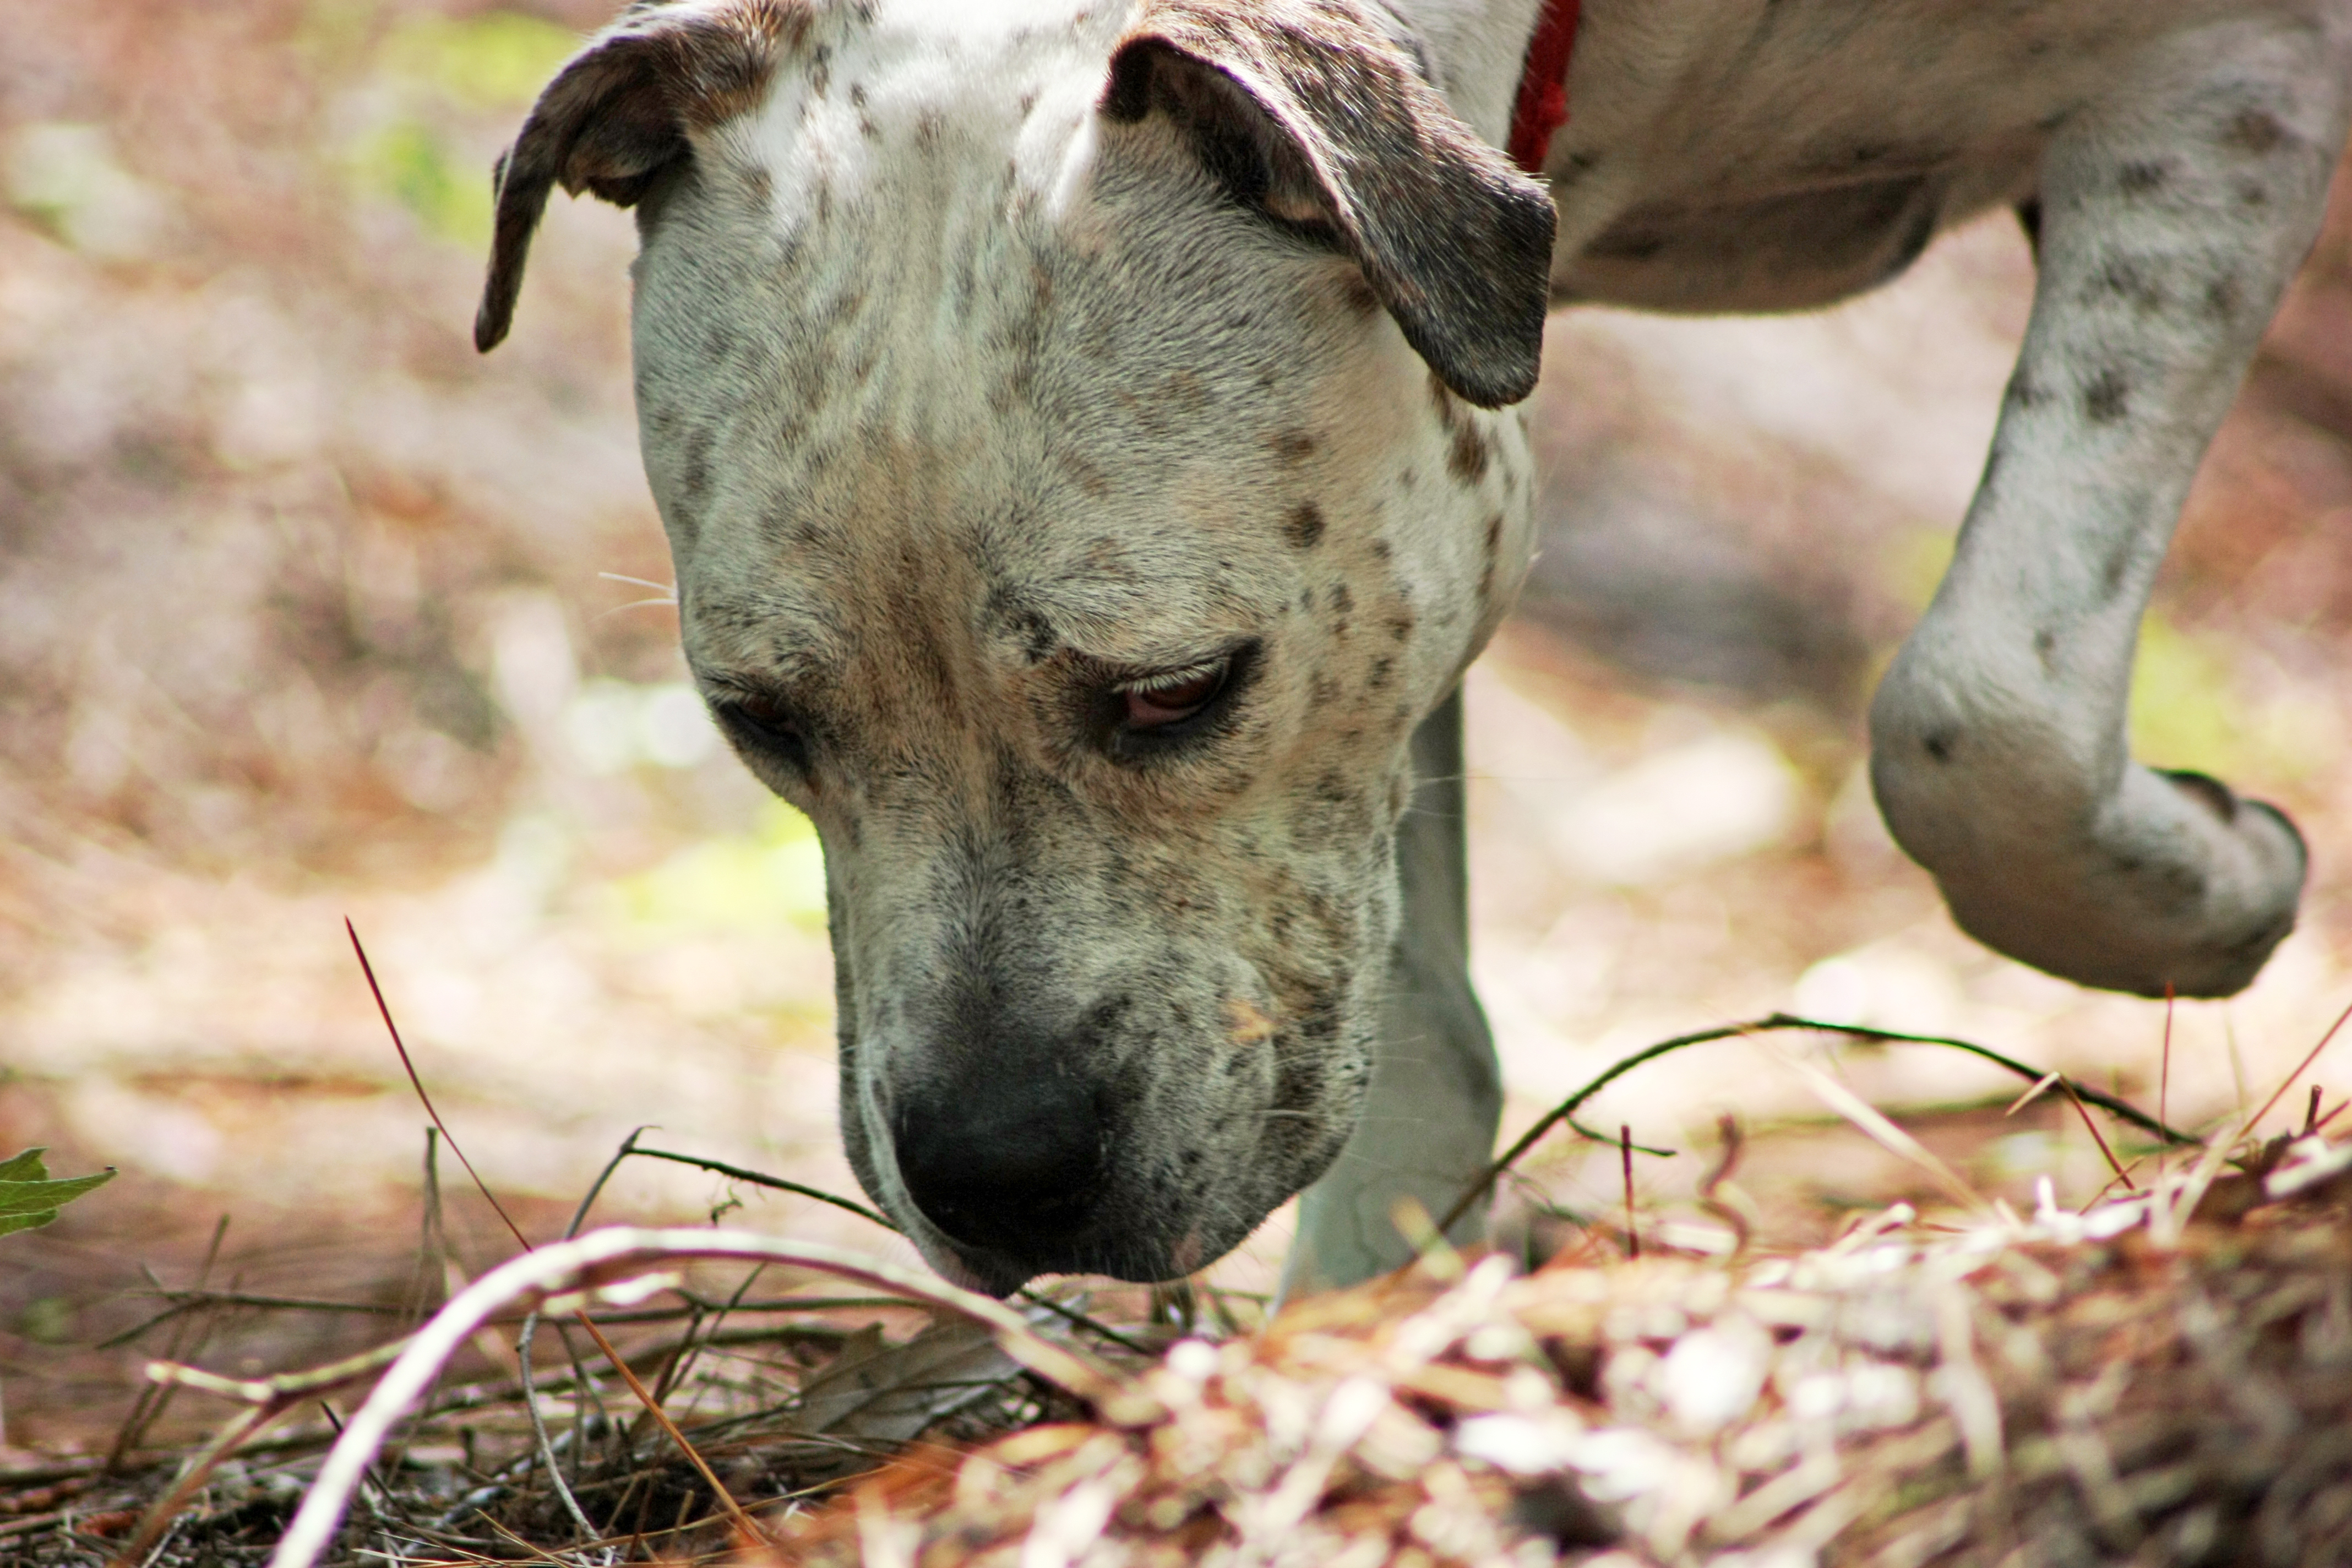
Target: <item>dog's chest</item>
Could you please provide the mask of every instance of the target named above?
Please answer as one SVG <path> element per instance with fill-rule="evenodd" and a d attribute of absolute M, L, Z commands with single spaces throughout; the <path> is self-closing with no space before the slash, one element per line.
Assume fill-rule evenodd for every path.
<path fill-rule="evenodd" d="M 1939 228 L 1982 208 L 2027 196 L 2050 131 L 2163 33 L 2227 9 L 2219 0 L 1587 0 L 1570 79 L 1571 121 L 1553 143 L 1549 167 L 1561 208 L 1561 247 L 1553 275 L 1558 295 L 1665 310 L 1775 310 L 1822 304 L 1874 285 L 1905 266 Z"/>

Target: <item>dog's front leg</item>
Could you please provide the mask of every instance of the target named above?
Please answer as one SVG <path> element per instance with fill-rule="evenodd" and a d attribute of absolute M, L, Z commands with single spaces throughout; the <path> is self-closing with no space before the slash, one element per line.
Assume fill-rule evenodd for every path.
<path fill-rule="evenodd" d="M 1500 1073 L 1490 1033 L 1468 977 L 1462 698 L 1458 689 L 1417 729 L 1411 747 L 1417 787 L 1400 829 L 1397 852 L 1402 909 L 1369 1093 L 1359 1128 L 1329 1170 L 1301 1196 L 1297 1234 L 1282 1288 L 1286 1298 L 1350 1284 L 1401 1267 L 1414 1256 L 1391 1217 L 1397 1199 L 1410 1195 L 1435 1217 L 1445 1214 L 1490 1161 L 1502 1103 Z M 1482 1202 L 1449 1233 L 1465 1243 L 1483 1237 L 1486 1206 Z"/>
<path fill-rule="evenodd" d="M 1988 945 L 2086 984 L 2148 994 L 2224 995 L 2245 986 L 2292 925 L 2306 865 L 2302 840 L 2283 815 L 2201 775 L 2158 773 L 2130 761 L 2125 719 L 2137 627 L 2189 485 L 2279 299 L 2316 234 L 2331 168 L 2344 142 L 2352 15 L 2331 2 L 2301 20 L 2234 20 L 2179 37 L 2110 96 L 2075 110 L 2053 138 L 2042 172 L 2040 278 L 2033 311 L 1986 471 L 1939 593 L 1883 683 L 1872 710 L 1874 786 L 1894 836 L 1937 878 L 1959 924 Z"/>

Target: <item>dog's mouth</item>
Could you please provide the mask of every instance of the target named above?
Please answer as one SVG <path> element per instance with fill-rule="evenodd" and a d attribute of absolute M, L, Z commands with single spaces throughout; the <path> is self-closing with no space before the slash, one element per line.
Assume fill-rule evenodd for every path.
<path fill-rule="evenodd" d="M 1003 1256 L 976 1250 L 969 1252 L 941 1237 L 918 1235 L 913 1237 L 926 1262 L 946 1281 L 961 1288 L 999 1299 L 1009 1297 L 1025 1286 L 1038 1272 Z"/>
<path fill-rule="evenodd" d="M 1192 1237 L 1156 1262 L 1127 1250 L 1091 1247 L 1027 1250 L 1018 1253 L 959 1242 L 926 1224 L 909 1229 L 909 1236 L 927 1262 L 942 1278 L 961 1288 L 999 1298 L 1010 1297 L 1040 1275 L 1097 1274 L 1137 1282 L 1150 1282 L 1181 1277 L 1196 1268 L 1203 1248 Z"/>

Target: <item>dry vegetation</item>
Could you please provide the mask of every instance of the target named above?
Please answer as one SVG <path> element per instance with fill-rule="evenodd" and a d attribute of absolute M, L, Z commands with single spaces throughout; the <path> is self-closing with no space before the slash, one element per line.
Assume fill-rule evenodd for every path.
<path fill-rule="evenodd" d="M 0 63 L 0 1153 L 46 1144 L 57 1172 L 123 1172 L 44 1229 L 0 1237 L 0 1561 L 260 1562 L 372 1376 L 267 1392 L 145 1380 L 152 1359 L 246 1383 L 369 1353 L 517 1252 L 512 1236 L 436 1145 L 343 938 L 346 914 L 368 938 L 425 1081 L 521 1235 L 544 1244 L 595 1215 L 912 1254 L 820 1193 L 851 1189 L 833 1134 L 829 977 L 810 836 L 718 753 L 683 692 L 627 402 L 623 216 L 559 204 L 512 343 L 484 361 L 467 346 L 493 154 L 595 0 L 495 7 L 407 0 L 96 0 L 13 14 Z M 929 1448 L 788 1536 L 786 1553 L 928 1567 L 987 1548 L 1048 1568 L 1153 1541 L 1256 1556 L 1541 1554 L 1605 1526 L 1634 1563 L 1832 1542 L 1835 1561 L 1938 1563 L 1936 1530 L 2042 1543 L 2053 1562 L 2343 1562 L 2343 1237 L 2332 1184 L 2249 1211 L 2250 1174 L 2174 1247 L 2135 1226 L 2086 1240 L 2062 1216 L 2154 1179 L 2154 1140 L 2052 1091 L 2013 1114 L 2009 1070 L 1940 1047 L 1735 1037 L 1616 1079 L 1505 1182 L 1505 1234 L 1554 1268 L 1513 1285 L 1429 1269 L 1253 1338 L 1284 1224 L 1182 1292 L 1057 1287 L 1025 1320 L 1161 1402 L 1150 1420 L 1114 1421 L 964 1324 L 804 1268 L 691 1264 L 677 1292 L 593 1313 L 622 1357 L 747 1506 L 837 1482 L 915 1438 L 994 1450 Z M 1806 321 L 1702 324 L 1584 312 L 1558 320 L 1534 422 L 1548 453 L 1544 554 L 1525 615 L 1472 678 L 1478 970 L 1513 1082 L 1512 1131 L 1649 1041 L 1781 1010 L 1982 1043 L 2226 1144 L 2352 993 L 2352 195 L 2339 207 L 2194 496 L 2142 659 L 2136 723 L 2154 761 L 2209 768 L 2289 806 L 2318 857 L 2303 928 L 2245 999 L 2178 1009 L 2084 994 L 1974 950 L 1880 833 L 1857 789 L 1860 700 L 1932 578 L 1976 471 L 2032 279 L 2021 244 L 1999 222 L 1952 238 L 1885 295 Z M 598 1559 L 545 1478 L 507 1321 L 468 1342 L 360 1491 L 347 1562 Z M 534 1336 L 540 1415 L 579 1509 L 618 1550 L 688 1554 L 723 1545 L 709 1488 L 573 1321 L 553 1315 Z M 1703 1433 L 1677 1415 L 1675 1372 L 1748 1345 L 1757 1399 Z M 2001 1423 L 1997 1466 L 1946 1373 L 1958 1311 Z M 195 1454 L 257 1407 L 274 1422 L 155 1515 Z M 1369 1385 L 1389 1412 L 1341 1444 L 1321 1420 Z M 2253 1135 L 2298 1129 L 2305 1083 L 2348 1084 L 2327 1054 Z M 1609 1479 L 1616 1450 L 1656 1458 L 1677 1493 Z M 1912 1144 L 1864 1132 L 1824 1083 L 1890 1113 Z M 1711 1184 L 1725 1110 L 1748 1130 L 1736 1176 Z M 1901 1383 L 1916 1403 L 1882 1426 L 1851 1414 Z M 1139 1373 L 1139 1353 L 1189 1335 L 1220 1345 Z M 668 1157 L 606 1162 L 635 1122 Z"/>

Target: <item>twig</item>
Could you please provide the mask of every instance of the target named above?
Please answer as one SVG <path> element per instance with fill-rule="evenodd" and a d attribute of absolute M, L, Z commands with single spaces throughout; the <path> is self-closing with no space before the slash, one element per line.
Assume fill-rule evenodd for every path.
<path fill-rule="evenodd" d="M 1756 1034 L 1785 1030 L 1807 1030 L 1880 1042 L 1939 1046 L 1973 1054 L 2031 1081 L 2045 1076 L 2040 1070 L 1992 1049 L 1969 1041 L 1827 1022 L 1776 1012 L 1758 1019 L 1701 1030 L 1660 1041 L 1621 1059 L 1543 1116 L 1466 1187 L 1440 1224 L 1441 1231 L 1449 1228 L 1491 1189 L 1496 1181 L 1541 1139 L 1615 1079 L 1643 1065 L 1687 1047 Z M 2078 1084 L 2083 1099 L 2174 1144 L 2193 1144 L 2200 1141 L 2177 1131 L 2117 1098 Z"/>
<path fill-rule="evenodd" d="M 142 1391 L 109 1453 L 104 1468 L 110 1472 L 118 1469 L 123 1458 L 168 1406 L 173 1390 L 150 1387 Z M 217 1221 L 195 1284 L 200 1291 L 207 1285 L 231 1219 L 225 1212 Z M 175 1328 L 165 1354 L 175 1358 L 182 1354 L 186 1335 L 184 1325 Z M 185 1353 L 193 1355 L 200 1351 L 207 1336 L 200 1334 L 194 1345 L 187 1348 Z M 147 1277 L 153 1282 L 152 1271 Z"/>
<path fill-rule="evenodd" d="M 448 1130 L 431 1100 L 399 1034 L 389 1006 L 352 922 L 347 916 L 345 926 L 376 1005 L 405 1071 L 424 1108 L 478 1190 L 527 1253 L 531 1244 L 496 1198 Z M 658 1425 L 678 1446 L 712 1488 L 716 1496 L 740 1522 L 748 1527 L 749 1518 L 702 1458 L 658 1406 L 583 1309 L 574 1315 L 650 1411 Z M 635 1142 L 634 1131 L 624 1146 L 625 1152 Z M 580 1211 L 584 1215 L 587 1201 L 593 1201 L 596 1192 L 593 1190 Z"/>
<path fill-rule="evenodd" d="M 2245 1120 L 2239 1131 L 2240 1138 L 2252 1131 L 2283 1099 L 2294 1083 L 2309 1068 L 2352 1016 L 2352 1005 L 2347 1005 L 2307 1055 L 2287 1077 L 2260 1110 Z"/>
<path fill-rule="evenodd" d="M 531 1351 L 540 1315 L 535 1310 L 526 1315 L 519 1332 L 517 1348 L 520 1389 L 540 1461 L 560 1500 L 583 1540 L 593 1541 L 604 1533 L 586 1516 L 562 1473 L 538 1399 Z M 646 1128 L 642 1124 L 626 1136 L 586 1193 L 563 1234 L 567 1240 L 576 1235 L 598 1196 L 622 1161 L 635 1152 L 635 1140 Z M 584 1373 L 575 1365 L 575 1376 L 584 1384 Z"/>
<path fill-rule="evenodd" d="M 1717 1118 L 1720 1147 L 1719 1158 L 1702 1181 L 1697 1190 L 1700 1205 L 1730 1226 L 1734 1232 L 1735 1243 L 1732 1257 L 1736 1259 L 1746 1251 L 1752 1240 L 1752 1226 L 1747 1215 L 1717 1193 L 1736 1169 L 1743 1151 L 1743 1131 L 1736 1116 L 1726 1112 Z"/>
<path fill-rule="evenodd" d="M 821 1246 L 737 1232 L 612 1227 L 513 1258 L 459 1292 L 416 1335 L 346 1425 L 271 1558 L 271 1568 L 310 1568 L 330 1542 L 367 1466 L 392 1429 L 451 1355 L 502 1307 L 526 1300 L 549 1307 L 551 1297 L 590 1290 L 625 1305 L 667 1282 L 644 1278 L 663 1264 L 699 1258 L 772 1261 L 844 1278 L 967 1318 L 990 1329 L 1007 1353 L 1031 1371 L 1091 1404 L 1115 1425 L 1136 1425 L 1157 1415 L 1157 1404 L 1137 1390 L 1122 1388 L 1111 1373 L 1076 1350 L 1045 1339 L 1004 1304 L 898 1267 Z"/>
<path fill-rule="evenodd" d="M 1620 1147 L 1621 1138 L 1585 1126 L 1571 1117 L 1563 1122 L 1570 1131 L 1586 1140 L 1613 1149 Z M 1634 1152 L 1660 1158 L 1673 1158 L 1678 1153 L 1675 1150 L 1642 1144 L 1637 1142 L 1631 1145 Z"/>
<path fill-rule="evenodd" d="M 2174 984 L 2168 980 L 2165 988 L 2166 1006 L 2160 1061 L 2158 1121 L 2168 1123 L 2168 1084 L 2176 1002 Z M 2160 1145 L 2156 1153 L 2158 1184 L 2161 1184 L 2165 1173 L 2165 1149 Z"/>
<path fill-rule="evenodd" d="M 1025 1288 L 1018 1292 L 1021 1299 L 1038 1306 L 1076 1326 L 1086 1329 L 1108 1342 L 1138 1354 L 1149 1357 L 1154 1353 L 1150 1348 L 1082 1311 L 1066 1305 L 1033 1289 Z"/>
<path fill-rule="evenodd" d="M 1628 1253 L 1630 1259 L 1638 1260 L 1640 1257 L 1640 1244 L 1636 1220 L 1633 1150 L 1629 1124 L 1621 1124 L 1620 1143 L 1622 1173 Z"/>
<path fill-rule="evenodd" d="M 302 1311 L 395 1318 L 407 1315 L 405 1308 L 377 1303 L 265 1295 L 238 1291 L 188 1290 L 146 1291 L 173 1303 L 165 1310 L 91 1347 L 100 1350 L 117 1348 L 180 1316 L 210 1305 L 268 1311 Z M 783 1297 L 730 1304 L 726 1310 L 744 1313 L 843 1310 L 895 1304 L 887 1299 L 867 1297 Z M 604 1324 L 672 1321 L 714 1309 L 708 1302 L 696 1302 L 688 1306 L 607 1314 L 598 1320 Z M 500 1323 L 519 1323 L 523 1320 L 509 1316 L 495 1321 Z"/>
<path fill-rule="evenodd" d="M 442 1139 L 447 1142 L 478 1191 L 520 1246 L 527 1249 L 531 1246 L 476 1170 L 448 1130 L 425 1089 L 401 1037 L 378 980 L 352 921 L 345 917 L 346 931 L 372 994 L 408 1079 L 419 1100 Z"/>
<path fill-rule="evenodd" d="M 273 1408 L 265 1405 L 239 1413 L 199 1452 L 179 1480 L 142 1513 L 134 1531 L 109 1563 L 108 1568 L 139 1568 L 176 1519 L 182 1507 L 202 1488 L 219 1461 L 292 1406 L 289 1405 Z"/>
<path fill-rule="evenodd" d="M 255 1379 L 236 1379 L 169 1361 L 150 1362 L 143 1372 L 149 1382 L 166 1386 L 184 1386 L 265 1408 L 293 1405 L 360 1380 L 397 1360 L 415 1338 L 413 1334 L 320 1366 Z"/>
<path fill-rule="evenodd" d="M 191 1497 L 203 1487 L 218 1463 L 282 1416 L 311 1398 L 365 1377 L 397 1359 L 409 1342 L 405 1338 L 322 1366 L 259 1379 L 235 1379 L 172 1362 L 150 1362 L 144 1373 L 151 1385 L 169 1390 L 184 1387 L 242 1402 L 250 1407 L 231 1419 L 196 1456 L 177 1482 L 143 1513 L 131 1537 L 110 1563 L 109 1568 L 138 1568 Z"/>
<path fill-rule="evenodd" d="M 261 1295 L 245 1292 L 189 1289 L 152 1292 L 173 1304 L 133 1327 L 98 1343 L 94 1348 L 104 1351 L 131 1342 L 155 1328 L 206 1306 L 226 1306 L 276 1310 L 297 1310 L 397 1317 L 404 1315 L 404 1309 L 376 1303 L 349 1302 L 315 1299 Z"/>
<path fill-rule="evenodd" d="M 673 1420 L 583 1309 L 574 1312 L 575 1321 L 589 1334 L 667 1436 L 683 1452 L 748 1543 L 761 1542 L 765 1538 L 752 1520 L 676 1425 Z"/>
<path fill-rule="evenodd" d="M 2229 1138 L 2216 1138 L 2187 1177 L 2176 1184 L 2168 1183 L 2159 1188 L 2151 1205 L 2150 1224 L 2151 1238 L 2162 1247 L 2177 1245 L 2185 1226 L 2218 1175 L 2221 1163 L 2229 1153 L 2272 1110 L 2315 1060 L 2352 1016 L 2352 1005 L 2347 1005 L 2303 1059 L 2256 1112 L 2242 1120 Z"/>
<path fill-rule="evenodd" d="M 897 1234 L 900 1228 L 886 1215 L 855 1201 L 815 1187 L 709 1158 L 661 1150 L 632 1146 L 635 1133 L 631 1134 L 632 1144 L 625 1144 L 621 1156 L 628 1154 L 673 1162 L 704 1169 L 760 1186 L 793 1193 L 856 1215 Z M 1099 1321 L 1025 1288 L 1020 1293 L 1022 1299 L 1041 1306 L 1107 1341 L 1139 1354 L 1151 1354 L 1147 1348 Z M 1667 1150 L 1645 1152 L 1671 1153 Z"/>
<path fill-rule="evenodd" d="M 1914 1163 L 1961 1207 L 1981 1214 L 1989 1209 L 1988 1202 L 1913 1135 L 1818 1068 L 1776 1050 L 1771 1052 L 1811 1089 L 1815 1095 L 1888 1151 Z"/>
<path fill-rule="evenodd" d="M 866 1205 L 819 1188 L 767 1174 L 712 1159 L 656 1149 L 638 1147 L 625 1151 L 639 1157 L 656 1159 L 698 1167 L 756 1185 L 797 1194 L 857 1215 L 895 1233 L 899 1228 L 890 1218 Z"/>
<path fill-rule="evenodd" d="M 2124 1167 L 2090 1116 L 2080 1096 L 2072 1084 L 2061 1083 L 2083 1121 L 2118 1181 L 2123 1184 L 2127 1193 L 2134 1190 Z M 2161 1149 L 2158 1152 L 2159 1168 L 2158 1174 L 2161 1175 Z"/>
<path fill-rule="evenodd" d="M 2054 1069 L 2039 1079 L 2004 1110 L 2004 1117 L 2012 1117 L 2038 1099 L 2052 1087 L 2059 1082 L 2063 1075 Z"/>

